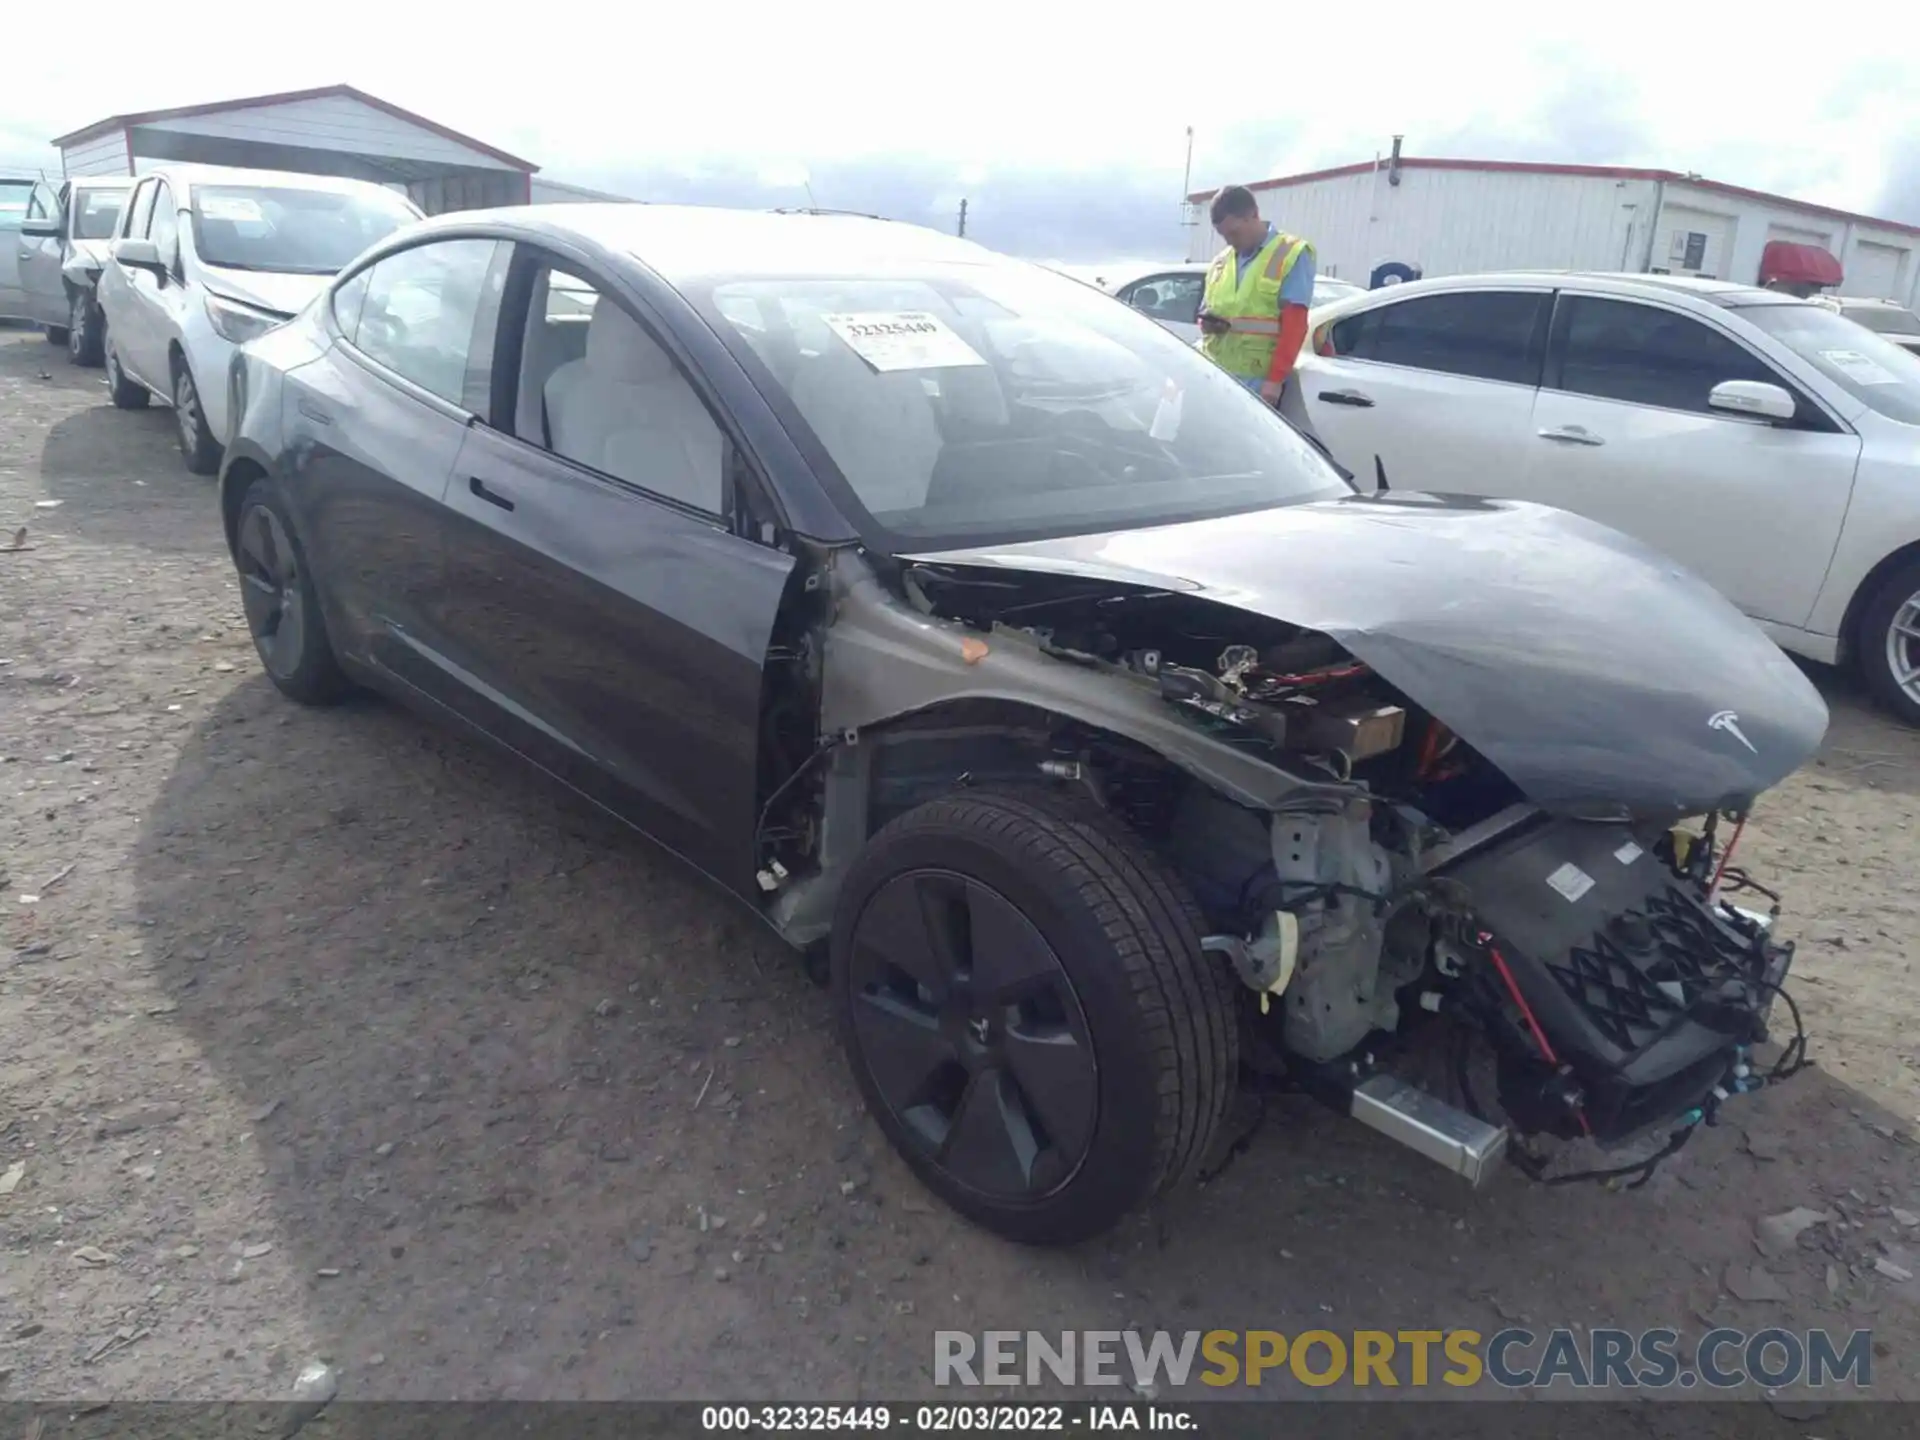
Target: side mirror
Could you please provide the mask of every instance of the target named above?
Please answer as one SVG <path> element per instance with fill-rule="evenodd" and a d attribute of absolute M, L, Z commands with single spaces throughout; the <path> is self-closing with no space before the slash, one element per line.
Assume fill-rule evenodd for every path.
<path fill-rule="evenodd" d="M 125 268 L 147 271 L 163 281 L 167 277 L 168 268 L 159 255 L 156 246 L 150 239 L 128 237 L 114 241 L 111 250 L 112 257 Z"/>
<path fill-rule="evenodd" d="M 1796 403 L 1788 391 L 1778 385 L 1767 382 L 1740 380 L 1728 380 L 1715 385 L 1710 392 L 1708 402 L 1710 408 L 1769 421 L 1790 421 L 1796 415 Z"/>
<path fill-rule="evenodd" d="M 48 219 L 36 217 L 23 219 L 20 225 L 20 232 L 24 237 L 47 238 L 58 238 L 62 230 L 58 219 Z"/>

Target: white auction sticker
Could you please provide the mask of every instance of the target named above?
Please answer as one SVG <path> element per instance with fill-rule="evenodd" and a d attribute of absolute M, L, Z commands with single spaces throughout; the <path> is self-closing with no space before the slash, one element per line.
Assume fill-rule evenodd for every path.
<path fill-rule="evenodd" d="M 1898 383 L 1898 377 L 1870 358 L 1855 351 L 1843 349 L 1821 350 L 1820 355 L 1832 366 L 1857 383 L 1872 386 Z"/>
<path fill-rule="evenodd" d="M 961 337 L 936 316 L 927 312 L 866 312 L 823 315 L 824 323 L 877 372 L 985 365 L 984 359 Z"/>
<path fill-rule="evenodd" d="M 1631 865 L 1645 852 L 1636 843 L 1629 841 L 1614 852 L 1615 859 L 1623 865 Z"/>
<path fill-rule="evenodd" d="M 1547 884 L 1569 901 L 1577 901 L 1595 885 L 1594 879 L 1570 862 L 1564 864 L 1547 877 Z"/>
<path fill-rule="evenodd" d="M 263 218 L 263 213 L 257 200 L 247 196 L 204 195 L 199 202 L 202 218 L 207 219 L 234 222 L 260 222 Z"/>

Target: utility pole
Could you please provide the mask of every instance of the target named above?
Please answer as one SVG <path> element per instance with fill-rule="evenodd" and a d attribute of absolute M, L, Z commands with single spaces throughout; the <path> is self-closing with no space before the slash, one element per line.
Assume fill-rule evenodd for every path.
<path fill-rule="evenodd" d="M 1191 191 L 1191 175 L 1194 135 L 1193 127 L 1189 125 L 1186 129 L 1186 158 L 1182 184 L 1181 199 L 1182 228 L 1186 233 L 1187 241 L 1184 253 L 1191 255 L 1193 248 L 1193 231 L 1195 220 L 1189 198 Z"/>
<path fill-rule="evenodd" d="M 967 199 L 963 198 L 959 202 L 957 236 L 964 237 L 966 233 L 968 203 Z"/>

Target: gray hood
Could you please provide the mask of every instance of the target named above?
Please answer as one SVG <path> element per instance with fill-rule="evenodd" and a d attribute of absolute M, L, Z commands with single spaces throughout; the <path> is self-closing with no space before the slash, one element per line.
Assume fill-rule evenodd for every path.
<path fill-rule="evenodd" d="M 1129 587 L 1181 590 L 1326 634 L 1473 746 L 1539 806 L 1580 815 L 1677 816 L 1744 806 L 1810 759 L 1826 731 L 1827 707 L 1807 679 L 1759 629 L 1700 579 L 1622 534 L 1578 517 L 1530 504 L 1391 493 L 1320 501 L 1210 521 L 914 556 L 921 561 L 1101 577 Z"/>

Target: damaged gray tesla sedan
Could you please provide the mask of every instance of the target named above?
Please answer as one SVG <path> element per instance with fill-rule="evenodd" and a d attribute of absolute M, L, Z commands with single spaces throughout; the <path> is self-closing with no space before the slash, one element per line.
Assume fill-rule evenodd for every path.
<path fill-rule="evenodd" d="M 1299 1087 L 1476 1181 L 1507 1157 L 1538 1176 L 1574 1141 L 1621 1148 L 1641 1173 L 1732 1098 L 1798 1066 L 1805 1037 L 1759 1057 L 1792 953 L 1746 896 L 1772 893 L 1729 860 L 1754 799 L 1810 757 L 1827 723 L 1818 694 L 1761 633 L 1699 580 L 1612 531 L 1541 507 L 1359 489 L 1280 418 L 1158 326 L 1080 285 L 928 231 L 864 218 L 572 205 L 451 216 L 408 229 L 360 257 L 304 315 L 253 342 L 235 360 L 221 502 L 249 625 L 271 680 L 296 701 L 325 703 L 357 681 L 472 727 L 656 838 L 753 908 L 827 978 L 853 1074 L 887 1137 L 929 1187 L 972 1219 L 1020 1241 L 1065 1242 L 1094 1234 L 1207 1163 L 1239 1086 Z"/>

